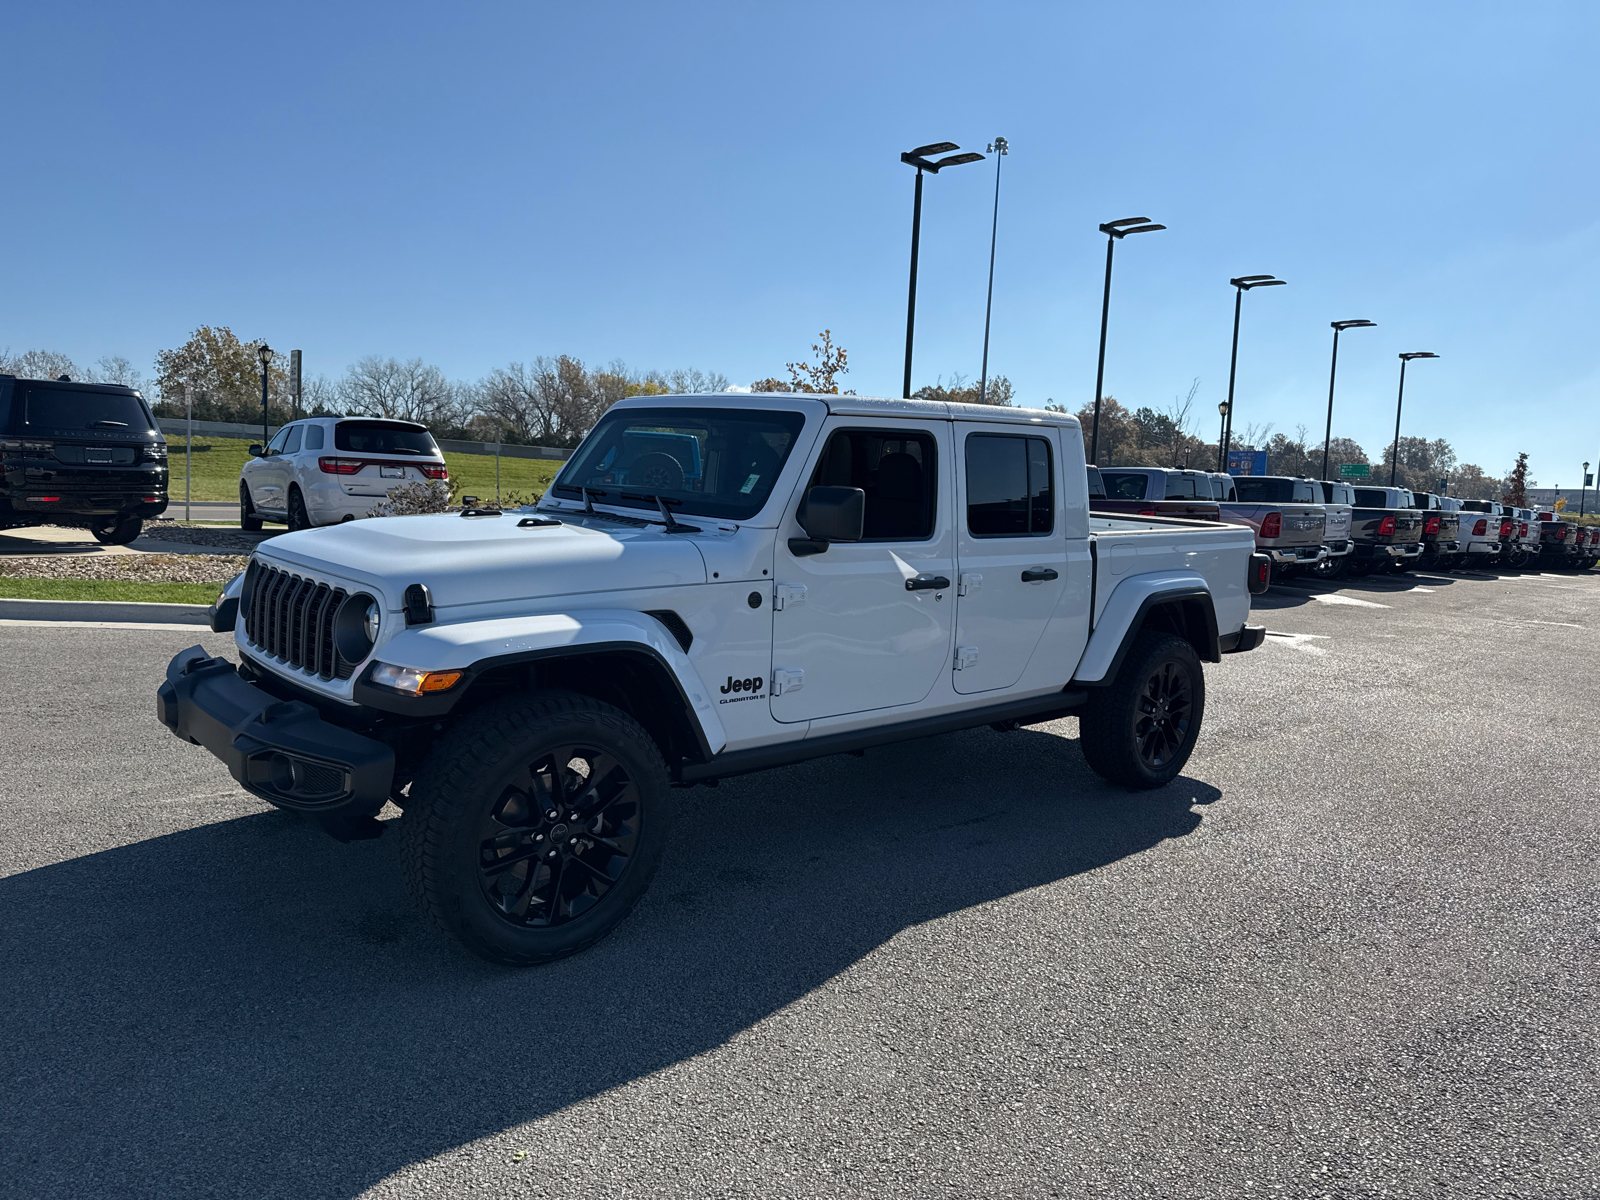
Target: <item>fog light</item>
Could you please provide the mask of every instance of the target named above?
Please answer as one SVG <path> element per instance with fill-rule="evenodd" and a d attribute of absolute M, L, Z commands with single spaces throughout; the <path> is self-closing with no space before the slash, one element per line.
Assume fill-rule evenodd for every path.
<path fill-rule="evenodd" d="M 371 683 L 411 695 L 441 692 L 451 689 L 463 678 L 465 671 L 426 671 L 381 663 L 376 663 L 369 678 Z"/>

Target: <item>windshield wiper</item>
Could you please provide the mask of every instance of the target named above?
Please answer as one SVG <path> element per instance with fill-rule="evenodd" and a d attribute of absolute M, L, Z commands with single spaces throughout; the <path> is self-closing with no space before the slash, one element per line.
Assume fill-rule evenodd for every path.
<path fill-rule="evenodd" d="M 395 447 L 385 451 L 379 451 L 382 453 L 421 455 L 431 452 L 427 452 L 407 447 Z"/>
<path fill-rule="evenodd" d="M 701 532 L 701 528 L 677 522 L 667 505 L 667 501 L 661 495 L 645 493 L 625 493 L 620 493 L 621 499 L 639 500 L 655 503 L 668 533 L 689 532 Z M 683 501 L 675 501 L 681 505 Z"/>

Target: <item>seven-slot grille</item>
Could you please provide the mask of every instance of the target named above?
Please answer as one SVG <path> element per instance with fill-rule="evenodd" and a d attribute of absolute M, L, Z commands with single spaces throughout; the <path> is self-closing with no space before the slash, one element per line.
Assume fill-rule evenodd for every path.
<path fill-rule="evenodd" d="M 357 665 L 344 659 L 336 650 L 333 637 L 333 618 L 347 596 L 346 590 L 251 560 L 243 589 L 250 599 L 244 616 L 247 641 L 270 657 L 327 680 L 349 678 Z"/>

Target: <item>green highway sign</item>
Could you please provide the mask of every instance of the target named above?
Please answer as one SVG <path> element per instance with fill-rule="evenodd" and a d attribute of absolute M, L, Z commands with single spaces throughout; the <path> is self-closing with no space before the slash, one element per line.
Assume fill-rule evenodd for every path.
<path fill-rule="evenodd" d="M 1369 478 L 1371 473 L 1371 464 L 1359 463 L 1341 464 L 1338 473 L 1341 478 L 1355 478 L 1362 479 Z"/>

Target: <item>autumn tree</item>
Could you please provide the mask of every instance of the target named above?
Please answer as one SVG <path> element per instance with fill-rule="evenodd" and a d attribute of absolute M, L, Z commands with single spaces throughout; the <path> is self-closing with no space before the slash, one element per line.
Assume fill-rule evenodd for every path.
<path fill-rule="evenodd" d="M 1514 467 L 1505 481 L 1505 489 L 1500 502 L 1517 507 L 1528 507 L 1526 492 L 1528 481 L 1528 456 L 1525 451 L 1517 455 Z"/>
<path fill-rule="evenodd" d="M 833 344 L 830 330 L 824 329 L 820 335 L 820 343 L 814 343 L 811 350 L 818 357 L 816 362 L 786 363 L 791 378 L 787 382 L 771 377 L 753 382 L 750 390 L 754 392 L 791 392 L 815 394 L 841 394 L 837 377 L 848 372 L 846 349 Z M 844 395 L 854 395 L 854 391 L 844 391 Z"/>
<path fill-rule="evenodd" d="M 968 384 L 966 375 L 955 372 L 949 385 L 945 385 L 942 376 L 932 385 L 925 385 L 913 392 L 913 398 L 941 402 L 980 404 L 988 406 L 1012 406 L 1014 399 L 1014 387 L 1006 376 L 998 375 L 989 381 L 981 399 L 977 383 Z"/>
<path fill-rule="evenodd" d="M 187 342 L 176 349 L 159 351 L 156 358 L 156 386 L 161 398 L 156 408 L 157 415 L 170 417 L 185 415 L 185 388 L 192 394 L 194 418 L 255 424 L 261 420 L 260 342 L 242 342 L 227 326 L 203 326 L 194 331 Z M 268 371 L 269 421 L 278 425 L 291 418 L 286 355 L 274 351 Z"/>

